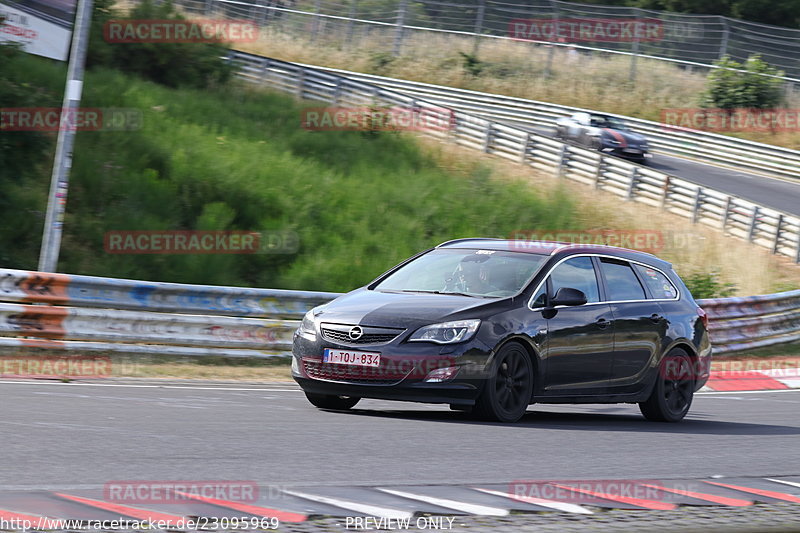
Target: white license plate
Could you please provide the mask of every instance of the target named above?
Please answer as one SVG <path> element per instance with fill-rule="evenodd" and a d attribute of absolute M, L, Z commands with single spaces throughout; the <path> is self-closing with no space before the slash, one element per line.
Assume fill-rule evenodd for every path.
<path fill-rule="evenodd" d="M 623 149 L 623 152 L 627 153 L 636 154 L 641 154 L 642 152 L 642 150 L 634 149 Z"/>
<path fill-rule="evenodd" d="M 380 353 L 332 349 L 325 348 L 323 352 L 323 362 L 327 363 L 353 365 L 359 366 L 376 367 L 380 367 Z"/>

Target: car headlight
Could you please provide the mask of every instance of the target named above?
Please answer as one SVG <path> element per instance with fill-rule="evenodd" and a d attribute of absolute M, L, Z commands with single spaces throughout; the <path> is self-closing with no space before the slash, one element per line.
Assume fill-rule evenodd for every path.
<path fill-rule="evenodd" d="M 298 335 L 308 340 L 315 341 L 316 339 L 316 325 L 315 314 L 316 308 L 310 310 L 305 314 L 297 331 Z"/>
<path fill-rule="evenodd" d="M 422 327 L 415 332 L 408 341 L 431 342 L 442 344 L 447 344 L 463 342 L 469 340 L 476 332 L 481 322 L 479 319 L 470 319 L 434 324 Z"/>

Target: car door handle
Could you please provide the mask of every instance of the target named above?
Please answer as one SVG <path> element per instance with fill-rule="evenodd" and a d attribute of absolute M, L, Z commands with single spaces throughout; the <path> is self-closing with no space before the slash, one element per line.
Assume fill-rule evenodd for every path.
<path fill-rule="evenodd" d="M 663 320 L 663 316 L 660 315 L 656 313 L 655 313 L 650 316 L 650 320 L 656 323 L 661 322 L 659 321 Z"/>
<path fill-rule="evenodd" d="M 604 329 L 609 326 L 611 325 L 612 321 L 604 318 L 600 318 L 596 321 L 596 325 L 601 329 Z"/>

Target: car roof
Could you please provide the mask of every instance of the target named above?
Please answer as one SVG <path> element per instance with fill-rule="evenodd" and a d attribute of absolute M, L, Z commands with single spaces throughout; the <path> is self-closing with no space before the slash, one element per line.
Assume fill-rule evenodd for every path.
<path fill-rule="evenodd" d="M 519 252 L 553 256 L 557 254 L 567 255 L 578 252 L 583 253 L 617 256 L 624 259 L 641 260 L 650 263 L 655 263 L 670 267 L 669 263 L 652 254 L 646 252 L 608 245 L 592 244 L 582 244 L 556 241 L 522 240 L 483 238 L 463 238 L 444 242 L 435 248 L 477 249 Z"/>

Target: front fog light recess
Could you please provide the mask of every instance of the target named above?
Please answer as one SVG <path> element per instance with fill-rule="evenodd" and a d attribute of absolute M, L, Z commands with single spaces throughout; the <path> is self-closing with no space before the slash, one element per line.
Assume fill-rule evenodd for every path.
<path fill-rule="evenodd" d="M 437 369 L 432 371 L 425 377 L 424 382 L 442 382 L 447 381 L 453 379 L 458 371 L 458 367 L 452 366 L 454 367 L 446 367 Z"/>

